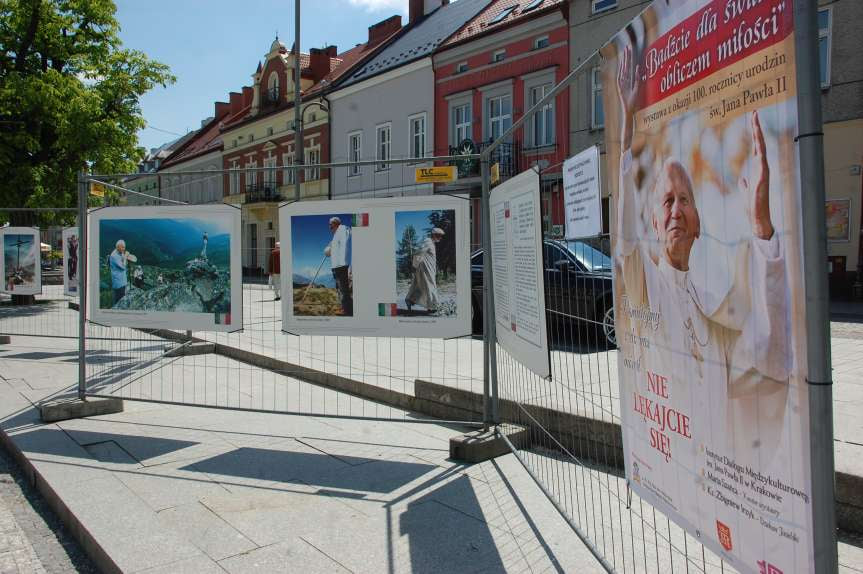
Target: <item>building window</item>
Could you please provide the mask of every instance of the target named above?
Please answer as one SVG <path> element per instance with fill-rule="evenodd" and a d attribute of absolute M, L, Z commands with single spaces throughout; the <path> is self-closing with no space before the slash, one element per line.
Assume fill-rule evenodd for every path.
<path fill-rule="evenodd" d="M 591 129 L 601 129 L 604 125 L 604 114 L 601 76 L 599 67 L 593 67 L 591 75 Z"/>
<path fill-rule="evenodd" d="M 391 124 L 376 126 L 376 159 L 381 162 L 377 166 L 377 171 L 384 171 L 389 169 L 389 164 L 387 163 L 390 158 L 391 144 Z"/>
<path fill-rule="evenodd" d="M 254 140 L 254 134 L 249 134 L 248 138 L 248 142 L 253 142 Z"/>
<path fill-rule="evenodd" d="M 821 87 L 826 88 L 830 86 L 831 47 L 832 25 L 832 15 L 830 7 L 818 11 L 819 52 L 820 76 Z"/>
<path fill-rule="evenodd" d="M 488 136 L 491 141 L 495 141 L 510 127 L 512 122 L 511 107 L 511 95 L 494 97 L 489 98 L 487 106 L 488 112 Z"/>
<path fill-rule="evenodd" d="M 426 145 L 426 113 L 409 118 L 410 155 L 413 158 L 420 158 L 425 157 Z"/>
<path fill-rule="evenodd" d="M 247 170 L 245 174 L 245 183 L 247 191 L 252 187 L 257 184 L 257 171 L 254 169 L 257 168 L 257 161 L 249 161 L 246 165 Z"/>
<path fill-rule="evenodd" d="M 594 14 L 606 11 L 615 8 L 617 5 L 617 0 L 592 0 L 592 13 Z"/>
<path fill-rule="evenodd" d="M 529 121 L 529 141 L 532 146 L 537 147 L 550 145 L 554 144 L 554 100 L 552 99 L 536 112 Z M 552 90 L 552 83 L 547 83 L 542 85 L 531 87 L 529 91 L 529 105 L 531 108 L 542 100 Z"/>
<path fill-rule="evenodd" d="M 279 80 L 278 73 L 274 71 L 270 75 L 268 81 L 267 96 L 268 102 L 277 102 L 279 98 Z"/>
<path fill-rule="evenodd" d="M 468 67 L 468 63 L 466 62 L 461 62 L 456 65 L 455 70 L 455 74 L 458 74 L 466 72 L 469 68 Z"/>
<path fill-rule="evenodd" d="M 504 60 L 506 55 L 506 50 L 504 49 L 500 49 L 502 50 L 497 50 L 493 52 L 491 60 L 493 63 L 500 62 Z"/>
<path fill-rule="evenodd" d="M 282 161 L 285 168 L 283 171 L 283 185 L 293 185 L 295 182 L 294 175 L 296 170 L 287 168 L 287 166 L 293 165 L 294 161 L 294 155 L 291 153 L 284 153 L 282 156 Z"/>
<path fill-rule="evenodd" d="M 534 49 L 540 49 L 545 48 L 549 46 L 549 36 L 542 36 L 534 40 Z"/>
<path fill-rule="evenodd" d="M 276 187 L 276 157 L 270 156 L 263 160 L 263 167 L 267 168 L 264 172 L 264 186 L 273 189 Z"/>
<path fill-rule="evenodd" d="M 305 151 L 305 161 L 306 165 L 313 166 L 304 170 L 304 177 L 305 181 L 315 181 L 320 179 L 320 170 L 319 166 L 320 162 L 320 148 L 310 148 Z"/>
<path fill-rule="evenodd" d="M 490 21 L 488 25 L 493 25 L 498 23 L 502 21 L 508 17 L 508 16 L 514 12 L 518 5 L 516 5 L 505 8 L 500 12 Z"/>
<path fill-rule="evenodd" d="M 349 135 L 349 162 L 357 162 L 361 161 L 362 153 L 362 131 Z M 361 166 L 357 165 L 351 165 L 349 168 L 349 176 L 357 176 L 361 175 Z"/>
<path fill-rule="evenodd" d="M 452 145 L 457 146 L 466 139 L 471 139 L 472 135 L 471 123 L 471 103 L 465 104 L 453 107 L 451 133 L 453 137 Z"/>
<path fill-rule="evenodd" d="M 236 138 L 232 140 L 232 147 L 237 147 L 238 143 L 237 139 Z"/>
<path fill-rule="evenodd" d="M 272 136 L 274 132 L 273 127 L 268 127 L 267 130 L 267 134 L 268 136 Z"/>

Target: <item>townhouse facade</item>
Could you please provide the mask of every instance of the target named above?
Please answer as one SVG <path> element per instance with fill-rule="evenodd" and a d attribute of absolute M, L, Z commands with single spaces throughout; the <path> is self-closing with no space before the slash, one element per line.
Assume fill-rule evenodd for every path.
<path fill-rule="evenodd" d="M 526 111 L 545 97 L 566 75 L 569 69 L 567 3 L 563 0 L 495 0 L 443 44 L 434 56 L 436 121 L 435 126 L 435 150 L 437 155 L 455 155 L 480 152 L 509 129 Z M 556 97 L 492 152 L 491 159 L 502 180 L 534 167 L 541 174 L 544 224 L 547 233 L 563 223 L 563 203 L 561 181 L 562 162 L 568 157 L 570 148 L 568 136 L 569 115 L 568 94 L 564 92 Z M 439 185 L 440 191 L 469 193 L 472 197 L 472 213 L 479 214 L 479 195 L 482 187 L 477 162 L 459 162 L 459 180 L 455 184 Z M 482 226 L 473 224 L 473 243 L 479 244 Z"/>
<path fill-rule="evenodd" d="M 389 18 L 391 39 L 374 55 L 365 61 L 336 85 L 329 96 L 331 111 L 333 161 L 379 161 L 373 166 L 352 166 L 333 169 L 332 198 L 359 197 L 377 195 L 421 195 L 434 193 L 432 184 L 415 184 L 415 168 L 430 164 L 421 160 L 432 155 L 434 142 L 435 108 L 434 74 L 432 56 L 434 50 L 483 8 L 490 0 L 460 0 L 451 4 L 440 0 L 410 0 L 408 24 L 402 29 L 400 16 Z M 388 164 L 388 159 L 416 158 L 416 164 Z"/>
<path fill-rule="evenodd" d="M 203 121 L 201 127 L 194 135 L 179 146 L 161 163 L 159 170 L 162 182 L 162 197 L 172 200 L 190 204 L 221 203 L 224 198 L 223 176 L 219 173 L 222 168 L 223 141 L 221 135 L 221 125 L 229 110 L 228 104 L 223 102 L 215 102 L 214 116 Z M 207 172 L 214 172 L 209 174 L 187 172 Z"/>

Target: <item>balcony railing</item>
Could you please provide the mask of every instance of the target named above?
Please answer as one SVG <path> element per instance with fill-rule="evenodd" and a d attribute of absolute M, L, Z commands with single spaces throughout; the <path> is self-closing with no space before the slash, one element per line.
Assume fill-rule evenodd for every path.
<path fill-rule="evenodd" d="M 265 183 L 263 184 L 246 185 L 245 204 L 267 202 L 280 202 L 284 200 L 283 196 L 277 190 L 277 185 L 274 183 Z"/>
<path fill-rule="evenodd" d="M 501 143 L 490 153 L 490 166 L 498 162 L 501 179 L 511 177 L 519 173 L 519 169 L 521 146 L 518 142 Z M 450 165 L 457 165 L 459 178 L 475 177 L 480 175 L 480 162 L 474 158 L 464 160 L 452 160 Z M 458 146 L 449 148 L 449 155 L 457 155 L 467 153 L 480 153 L 492 143 L 488 142 L 481 142 L 472 146 Z M 470 147 L 474 149 L 466 149 Z"/>

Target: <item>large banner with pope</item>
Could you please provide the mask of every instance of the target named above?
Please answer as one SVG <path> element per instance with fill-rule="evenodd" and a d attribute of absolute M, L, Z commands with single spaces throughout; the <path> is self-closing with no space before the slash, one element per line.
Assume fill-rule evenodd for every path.
<path fill-rule="evenodd" d="M 797 168 L 797 113 L 792 0 L 657 0 L 604 47 L 602 72 L 606 115 L 607 164 L 615 216 L 612 241 L 617 309 L 621 415 L 628 482 L 637 493 L 742 572 L 787 573 L 813 570 L 804 319 L 800 180 Z"/>

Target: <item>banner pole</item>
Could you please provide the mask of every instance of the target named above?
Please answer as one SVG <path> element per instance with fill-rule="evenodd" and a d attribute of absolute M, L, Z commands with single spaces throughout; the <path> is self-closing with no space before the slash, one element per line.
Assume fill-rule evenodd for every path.
<path fill-rule="evenodd" d="M 798 122 L 798 134 L 802 203 L 803 261 L 806 301 L 807 377 L 809 402 L 811 471 L 814 567 L 817 573 L 835 573 L 838 569 L 835 506 L 835 484 L 831 358 L 827 272 L 827 255 L 823 143 L 817 28 L 818 14 L 816 0 L 796 0 L 794 4 Z"/>
<path fill-rule="evenodd" d="M 78 356 L 78 396 L 79 400 L 85 400 L 86 384 L 86 343 L 85 339 L 86 321 L 87 288 L 88 280 L 87 250 L 88 238 L 87 228 L 88 184 L 84 171 L 78 174 L 78 294 L 79 301 L 78 310 L 78 337 L 79 341 Z"/>
<path fill-rule="evenodd" d="M 484 296 L 483 325 L 484 366 L 483 370 L 484 390 L 484 421 L 487 430 L 488 425 L 495 425 L 499 423 L 498 404 L 498 390 L 496 348 L 496 328 L 494 312 L 493 275 L 490 224 L 490 179 L 489 160 L 486 156 L 480 159 L 481 166 L 482 188 L 481 204 L 483 257 L 483 292 Z"/>

